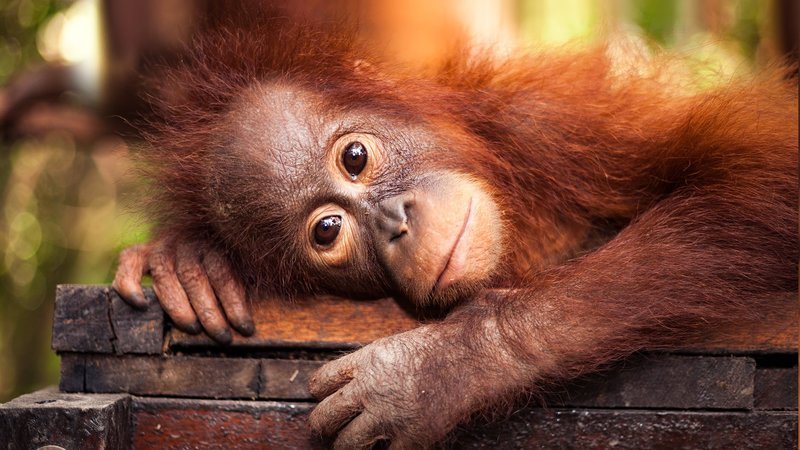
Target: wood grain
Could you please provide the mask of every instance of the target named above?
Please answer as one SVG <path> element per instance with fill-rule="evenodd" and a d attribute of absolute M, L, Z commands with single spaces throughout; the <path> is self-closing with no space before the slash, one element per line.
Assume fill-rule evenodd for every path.
<path fill-rule="evenodd" d="M 131 354 L 159 354 L 163 351 L 166 322 L 164 313 L 160 307 L 152 290 L 146 289 L 145 294 L 150 306 L 146 311 L 135 310 L 121 300 L 114 290 L 107 286 L 59 285 L 56 292 L 53 329 L 52 348 L 58 352 L 77 352 Z"/>
<path fill-rule="evenodd" d="M 325 449 L 323 443 L 313 437 L 306 423 L 306 417 L 313 407 L 311 403 L 289 403 L 219 400 L 166 399 L 156 398 L 136 398 L 133 408 L 132 427 L 132 448 L 139 449 L 204 448 L 268 449 Z"/>
<path fill-rule="evenodd" d="M 146 397 L 100 394 L 64 394 L 44 389 L 0 406 L 0 442 L 8 449 L 28 449 L 50 444 L 70 448 L 111 448 L 164 449 L 180 448 L 303 449 L 327 448 L 326 444 L 311 434 L 305 420 L 315 404 L 307 402 L 285 402 Z M 450 443 L 453 448 L 494 448 L 498 449 L 571 448 L 752 448 L 787 449 L 797 448 L 798 415 L 796 411 L 694 411 L 532 408 L 524 408 L 501 420 L 490 423 L 480 420 L 458 427 Z"/>
<path fill-rule="evenodd" d="M 451 443 L 453 448 L 531 449 L 540 448 L 754 448 L 787 449 L 797 448 L 797 412 L 762 411 L 745 413 L 736 411 L 707 412 L 587 409 L 550 409 L 528 408 L 517 412 L 506 420 L 490 423 L 478 422 L 460 427 Z M 306 417 L 313 407 L 311 403 L 299 403 L 142 398 L 133 397 L 133 448 L 229 448 L 235 439 L 237 448 L 281 449 L 285 448 L 304 449 L 325 448 L 324 444 L 311 434 L 306 425 Z"/>
<path fill-rule="evenodd" d="M 125 303 L 113 289 L 104 289 L 109 300 L 109 316 L 115 339 L 112 343 L 116 354 L 160 354 L 163 349 L 165 329 L 165 315 L 159 306 L 154 293 L 149 289 L 145 294 L 150 306 L 146 311 L 135 310 Z"/>
<path fill-rule="evenodd" d="M 421 323 L 391 299 L 383 299 L 375 301 L 358 301 L 335 298 L 318 298 L 289 305 L 275 300 L 259 302 L 254 305 L 253 313 L 257 328 L 256 333 L 250 338 L 235 336 L 231 347 L 258 348 L 271 347 L 345 349 L 362 346 L 378 338 L 408 330 L 417 326 Z M 722 327 L 710 327 L 708 336 L 699 342 L 687 343 L 680 351 L 702 353 L 795 353 L 798 347 L 798 306 L 796 297 L 782 297 L 776 298 L 784 307 L 762 322 L 748 322 Z M 193 336 L 174 329 L 168 334 L 169 346 L 176 349 L 215 347 L 215 343 L 204 335 Z"/>
<path fill-rule="evenodd" d="M 359 347 L 379 338 L 415 328 L 419 323 L 413 316 L 404 310 L 393 300 L 388 298 L 372 301 L 357 301 L 326 297 L 299 300 L 292 303 L 270 300 L 259 302 L 254 305 L 253 314 L 256 325 L 256 333 L 251 337 L 235 336 L 231 347 L 272 347 L 295 348 L 345 349 Z M 173 328 L 169 334 L 169 344 L 172 348 L 214 346 L 213 342 L 205 335 L 190 335 Z"/>
<path fill-rule="evenodd" d="M 157 356 L 121 356 L 101 355 L 93 356 L 85 355 L 84 360 L 85 367 L 84 386 L 85 392 L 107 393 L 122 392 L 140 395 L 157 395 L 214 398 L 247 398 L 254 399 L 258 397 L 259 364 L 257 360 L 246 358 L 215 358 L 180 356 L 161 357 Z"/>
<path fill-rule="evenodd" d="M 129 448 L 130 438 L 130 396 L 110 394 L 66 394 L 47 389 L 21 396 L 5 404 L 0 404 L 0 448 L 12 450 L 36 449 L 50 445 L 66 449 L 120 449 Z"/>
<path fill-rule="evenodd" d="M 144 291 L 152 303 L 148 311 L 137 311 L 126 305 L 108 287 L 64 285 L 58 287 L 53 330 L 53 348 L 59 352 L 77 352 L 135 354 L 159 354 L 166 348 L 178 351 L 192 351 L 212 348 L 220 352 L 279 349 L 353 349 L 367 344 L 379 338 L 414 328 L 422 322 L 391 299 L 360 301 L 328 297 L 298 300 L 292 303 L 275 299 L 254 303 L 253 313 L 257 332 L 249 339 L 235 334 L 232 345 L 223 348 L 204 335 L 191 336 L 171 327 L 156 303 L 151 288 Z M 679 351 L 701 353 L 796 353 L 798 346 L 798 305 L 796 296 L 781 296 L 774 300 L 783 307 L 761 322 L 744 321 L 734 326 L 709 326 L 709 335 L 699 342 L 687 343 Z"/>
<path fill-rule="evenodd" d="M 217 357 L 159 356 L 126 356 L 74 354 L 63 354 L 62 362 L 61 390 L 143 395 L 230 399 L 252 399 L 313 401 L 307 387 L 309 377 L 325 361 Z M 750 357 L 650 355 L 644 355 L 628 360 L 611 370 L 573 381 L 558 391 L 551 390 L 544 403 L 551 406 L 566 406 L 604 408 L 728 409 L 753 410 L 755 363 Z M 769 396 L 771 404 L 789 405 L 794 399 L 789 397 L 787 387 Z M 763 409 L 770 409 L 765 401 Z"/>
<path fill-rule="evenodd" d="M 607 372 L 590 375 L 570 383 L 562 395 L 552 395 L 547 405 L 604 408 L 647 408 L 696 410 L 729 409 L 749 410 L 753 408 L 754 380 L 756 364 L 752 358 L 744 357 L 710 356 L 640 355 L 623 362 Z"/>
<path fill-rule="evenodd" d="M 798 366 L 787 368 L 764 368 L 757 370 L 755 377 L 754 406 L 756 409 L 779 410 L 798 410 Z"/>
<path fill-rule="evenodd" d="M 109 305 L 108 298 L 102 288 L 72 285 L 61 285 L 57 287 L 53 324 L 52 347 L 55 351 L 79 351 L 99 353 L 109 353 L 113 351 L 113 345 L 114 335 L 109 318 Z"/>
<path fill-rule="evenodd" d="M 636 449 L 796 449 L 798 444 L 798 424 L 796 412 L 779 412 L 775 411 L 751 413 L 734 412 L 625 410 L 587 409 L 529 409 L 513 415 L 509 420 L 485 426 L 463 426 L 463 431 L 457 435 L 453 447 L 460 449 L 608 449 L 613 448 Z"/>

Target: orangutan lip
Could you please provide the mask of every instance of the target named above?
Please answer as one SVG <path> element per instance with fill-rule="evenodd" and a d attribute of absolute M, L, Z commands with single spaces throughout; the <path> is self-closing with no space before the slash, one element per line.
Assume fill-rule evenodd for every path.
<path fill-rule="evenodd" d="M 444 277 L 450 267 L 452 259 L 460 243 L 470 221 L 472 213 L 472 204 L 473 200 L 471 196 L 470 199 L 467 212 L 460 231 L 448 254 L 446 262 L 442 270 L 438 276 L 434 285 L 433 290 L 439 290 L 445 288 L 450 283 L 443 279 Z"/>

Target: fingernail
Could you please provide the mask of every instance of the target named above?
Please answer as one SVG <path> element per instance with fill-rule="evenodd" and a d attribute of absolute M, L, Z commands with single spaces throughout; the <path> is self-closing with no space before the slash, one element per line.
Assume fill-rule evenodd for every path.
<path fill-rule="evenodd" d="M 199 321 L 196 320 L 191 324 L 183 328 L 185 329 L 183 330 L 190 334 L 198 334 L 202 331 L 202 327 Z"/>
<path fill-rule="evenodd" d="M 231 343 L 232 339 L 232 334 L 230 330 L 226 328 L 225 330 L 212 336 L 212 338 L 220 344 L 226 345 Z"/>
<path fill-rule="evenodd" d="M 132 293 L 133 306 L 140 310 L 147 310 L 149 305 L 147 300 L 144 296 L 143 294 L 138 293 L 134 293 L 133 295 Z"/>
<path fill-rule="evenodd" d="M 248 337 L 253 335 L 255 331 L 255 325 L 252 320 L 248 320 L 241 324 L 237 327 L 237 331 L 244 336 Z"/>

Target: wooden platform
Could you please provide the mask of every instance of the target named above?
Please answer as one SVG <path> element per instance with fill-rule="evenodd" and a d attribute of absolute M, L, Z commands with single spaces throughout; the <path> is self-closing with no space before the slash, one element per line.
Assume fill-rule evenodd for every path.
<path fill-rule="evenodd" d="M 0 406 L 0 448 L 36 448 L 47 444 L 70 448 L 324 448 L 324 444 L 309 434 L 304 419 L 314 404 L 305 386 L 310 373 L 326 361 L 379 337 L 412 328 L 419 322 L 389 298 L 371 303 L 319 298 L 290 305 L 266 301 L 254 312 L 258 328 L 253 338 L 236 338 L 231 346 L 221 347 L 202 336 L 191 336 L 174 330 L 155 303 L 146 313 L 132 310 L 107 287 L 62 286 L 58 289 L 54 322 L 53 347 L 63 358 L 60 388 L 26 395 Z M 668 353 L 645 352 L 604 373 L 578 380 L 511 415 L 462 426 L 450 444 L 456 448 L 797 448 L 797 303 L 786 298 L 787 313 L 746 329 L 714 331 L 703 344 Z"/>

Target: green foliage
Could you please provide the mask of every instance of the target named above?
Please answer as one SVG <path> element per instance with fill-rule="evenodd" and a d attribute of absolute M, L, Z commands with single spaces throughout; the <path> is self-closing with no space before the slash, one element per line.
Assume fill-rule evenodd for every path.
<path fill-rule="evenodd" d="M 12 0 L 0 2 L 0 85 L 4 84 L 13 73 L 19 68 L 42 60 L 36 48 L 36 35 L 41 26 L 51 17 L 66 6 L 68 2 L 61 0 Z"/>
<path fill-rule="evenodd" d="M 761 39 L 761 34 L 759 31 L 759 23 L 763 21 L 764 5 L 764 0 L 739 0 L 737 4 L 735 24 L 729 33 L 729 37 L 733 40 L 739 43 L 742 53 L 749 59 L 755 58 L 757 49 Z"/>
<path fill-rule="evenodd" d="M 134 189 L 128 181 L 127 145 L 120 139 L 106 140 L 89 144 L 78 144 L 72 136 L 57 133 L 34 139 L 24 139 L 0 145 L 0 402 L 58 381 L 58 359 L 50 348 L 53 299 L 56 285 L 60 283 L 109 283 L 112 279 L 116 255 L 122 245 L 146 239 L 147 229 L 142 220 L 121 205 L 121 199 Z M 37 34 L 48 19 L 69 4 L 63 1 L 14 0 L 0 4 L 0 86 L 13 74 L 43 61 L 36 48 Z"/>
<path fill-rule="evenodd" d="M 678 5 L 676 1 L 670 0 L 641 0 L 632 3 L 633 13 L 633 19 L 636 24 L 640 26 L 645 33 L 661 44 L 670 44 L 674 43 L 673 32 L 678 16 Z"/>
<path fill-rule="evenodd" d="M 120 198 L 134 187 L 125 181 L 129 169 L 126 156 L 127 146 L 120 140 L 103 141 L 83 146 L 79 145 L 68 135 L 52 134 L 43 138 L 21 140 L 6 148 L 0 148 L 2 210 L 0 216 L 0 309 L 0 401 L 58 380 L 56 356 L 49 350 L 53 294 L 58 283 L 109 283 L 112 279 L 116 255 L 122 244 L 146 239 L 146 228 L 141 220 L 121 205 Z"/>

